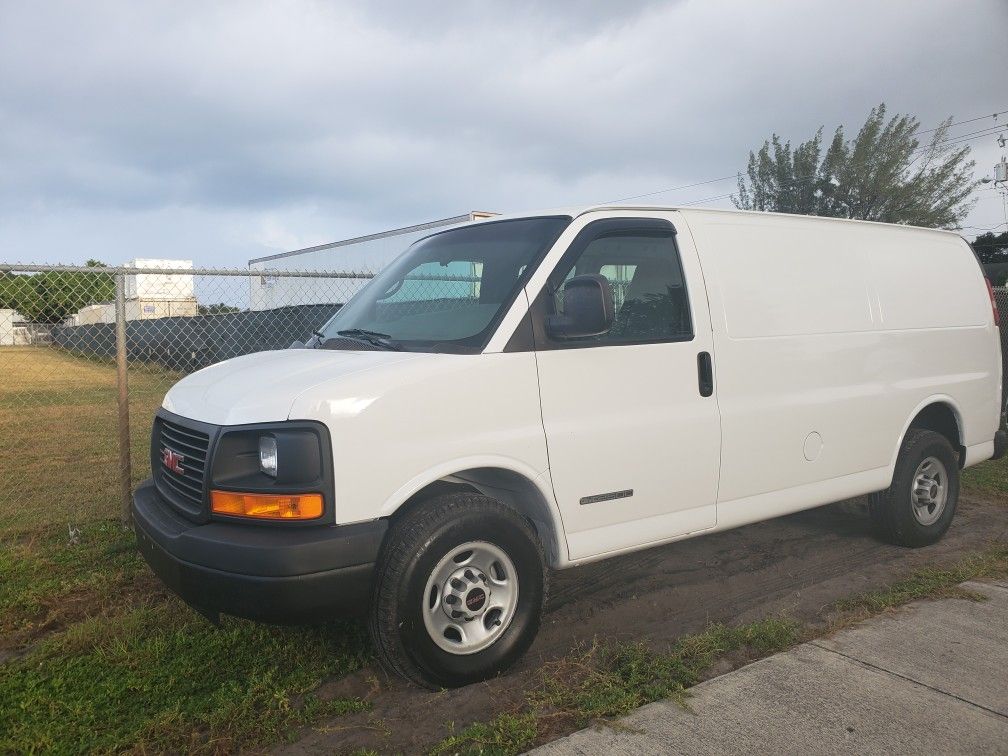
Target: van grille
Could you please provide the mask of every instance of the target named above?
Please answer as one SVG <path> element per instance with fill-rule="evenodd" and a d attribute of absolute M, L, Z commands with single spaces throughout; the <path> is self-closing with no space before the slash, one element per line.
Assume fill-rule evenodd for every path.
<path fill-rule="evenodd" d="M 152 465 L 156 485 L 160 493 L 181 513 L 195 519 L 205 515 L 205 480 L 210 437 L 204 431 L 159 417 L 155 423 L 152 438 Z"/>

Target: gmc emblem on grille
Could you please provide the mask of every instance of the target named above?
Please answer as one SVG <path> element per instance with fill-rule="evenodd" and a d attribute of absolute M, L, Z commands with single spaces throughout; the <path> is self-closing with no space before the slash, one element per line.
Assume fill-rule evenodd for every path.
<path fill-rule="evenodd" d="M 167 469 L 181 476 L 185 471 L 181 463 L 185 460 L 184 456 L 168 448 L 162 448 L 162 463 Z"/>

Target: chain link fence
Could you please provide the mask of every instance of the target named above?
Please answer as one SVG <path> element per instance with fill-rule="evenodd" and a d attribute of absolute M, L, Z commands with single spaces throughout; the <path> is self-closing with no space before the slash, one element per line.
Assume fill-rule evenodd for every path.
<path fill-rule="evenodd" d="M 280 271 L 57 266 L 0 264 L 0 486 L 7 524 L 17 530 L 43 524 L 64 523 L 72 529 L 77 523 L 125 514 L 131 489 L 150 474 L 149 437 L 153 416 L 168 389 L 184 375 L 230 357 L 286 347 L 309 340 L 373 274 L 368 272 Z"/>
<path fill-rule="evenodd" d="M 214 363 L 253 352 L 285 348 L 311 338 L 374 274 L 361 272 L 86 267 L 0 264 L 0 488 L 7 525 L 17 530 L 44 524 L 73 524 L 125 514 L 132 488 L 150 474 L 149 437 L 153 416 L 168 389 L 184 375 Z M 424 307 L 446 311 L 480 295 L 480 270 L 458 270 L 448 277 L 412 274 L 384 299 L 385 316 L 391 319 Z M 1003 322 L 1008 325 L 1008 288 L 994 289 Z M 1008 326 L 1001 332 L 1003 359 L 1008 357 Z"/>
<path fill-rule="evenodd" d="M 1001 406 L 1004 410 L 1008 395 L 1008 287 L 993 287 L 996 306 L 1000 316 L 1000 335 L 1002 366 L 1002 401 Z"/>

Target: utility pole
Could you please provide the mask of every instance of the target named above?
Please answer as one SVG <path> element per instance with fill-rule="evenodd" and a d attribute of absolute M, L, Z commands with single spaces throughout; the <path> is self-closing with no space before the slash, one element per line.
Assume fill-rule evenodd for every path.
<path fill-rule="evenodd" d="M 1001 195 L 1004 215 L 1004 221 L 1003 226 L 1008 232 L 1008 158 L 1002 153 L 1001 160 L 994 166 L 993 179 L 987 177 L 981 178 L 981 183 L 993 183 L 993 188 Z M 1008 144 L 1008 139 L 1003 131 L 996 139 L 999 147 L 1004 150 Z M 994 115 L 996 121 L 997 114 Z"/>
<path fill-rule="evenodd" d="M 1003 153 L 1000 161 L 995 167 L 994 172 L 994 185 L 998 190 L 1002 197 L 1006 231 L 1008 228 L 1008 160 Z M 999 146 L 1003 151 L 1008 143 L 1008 142 L 1003 132 L 996 138 Z"/>
<path fill-rule="evenodd" d="M 1003 154 L 1001 160 L 995 167 L 994 172 L 994 187 L 1001 193 L 1002 198 L 1006 229 L 1008 229 L 1008 160 Z M 999 139 L 999 143 L 1003 147 L 1005 143 L 1003 134 Z"/>

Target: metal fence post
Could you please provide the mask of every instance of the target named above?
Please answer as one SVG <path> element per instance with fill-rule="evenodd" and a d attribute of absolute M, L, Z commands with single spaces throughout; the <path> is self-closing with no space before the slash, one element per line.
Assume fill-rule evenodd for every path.
<path fill-rule="evenodd" d="M 118 427 L 119 435 L 121 518 L 123 527 L 129 527 L 131 523 L 131 497 L 132 493 L 131 446 L 129 420 L 129 398 L 126 337 L 125 278 L 124 273 L 117 273 L 116 279 L 115 315 L 116 327 L 116 352 L 118 403 Z"/>

